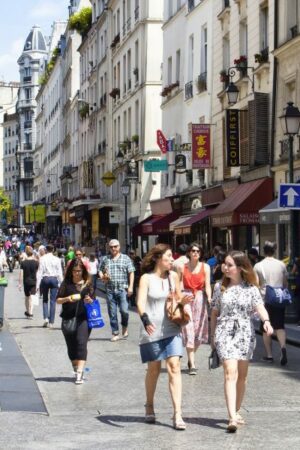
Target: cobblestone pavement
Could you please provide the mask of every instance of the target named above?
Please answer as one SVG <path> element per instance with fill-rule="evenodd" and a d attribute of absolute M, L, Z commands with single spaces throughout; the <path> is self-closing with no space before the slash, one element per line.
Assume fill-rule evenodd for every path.
<path fill-rule="evenodd" d="M 155 407 L 159 421 L 154 425 L 144 424 L 143 417 L 145 367 L 141 364 L 137 345 L 139 320 L 135 312 L 130 312 L 130 338 L 114 343 L 110 343 L 110 329 L 107 323 L 104 329 L 92 331 L 89 347 L 87 381 L 81 386 L 74 385 L 64 342 L 60 329 L 60 320 L 58 316 L 53 330 L 42 328 L 42 306 L 36 307 L 33 321 L 25 319 L 23 296 L 16 288 L 17 272 L 9 276 L 9 285 L 6 291 L 5 303 L 7 323 L 33 374 L 49 414 L 35 414 L 27 412 L 0 412 L 0 449 L 113 449 L 217 449 L 255 449 L 259 448 L 276 449 L 300 449 L 299 421 L 300 417 L 300 348 L 288 347 L 289 365 L 284 369 L 278 363 L 279 351 L 275 352 L 278 361 L 271 365 L 266 365 L 259 361 L 263 353 L 260 336 L 254 361 L 251 365 L 247 393 L 243 413 L 248 423 L 234 435 L 227 434 L 225 430 L 227 419 L 223 394 L 222 369 L 208 372 L 207 361 L 209 346 L 203 346 L 197 354 L 198 375 L 194 378 L 188 375 L 186 369 L 186 358 L 183 359 L 183 414 L 188 426 L 185 432 L 174 431 L 171 426 L 172 409 L 167 386 L 167 375 L 164 368 L 158 384 Z M 6 389 L 5 383 L 0 374 L 0 392 Z M 107 320 L 106 309 L 102 298 L 103 312 Z"/>

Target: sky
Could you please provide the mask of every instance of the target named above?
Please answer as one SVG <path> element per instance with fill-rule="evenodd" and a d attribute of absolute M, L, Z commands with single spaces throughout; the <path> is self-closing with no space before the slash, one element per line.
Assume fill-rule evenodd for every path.
<path fill-rule="evenodd" d="M 51 36 L 51 24 L 56 20 L 68 20 L 68 10 L 69 0 L 1 0 L 0 31 L 0 81 L 20 81 L 17 60 L 21 54 L 24 46 L 25 41 L 33 25 L 40 25 L 44 36 Z"/>

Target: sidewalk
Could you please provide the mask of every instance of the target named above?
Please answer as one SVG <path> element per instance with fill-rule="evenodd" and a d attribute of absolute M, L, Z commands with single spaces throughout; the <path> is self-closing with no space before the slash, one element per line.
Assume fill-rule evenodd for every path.
<path fill-rule="evenodd" d="M 145 366 L 141 365 L 137 343 L 140 321 L 135 312 L 130 313 L 129 339 L 110 343 L 110 332 L 104 299 L 101 300 L 106 322 L 105 328 L 92 331 L 89 347 L 87 381 L 81 386 L 76 386 L 73 382 L 71 365 L 68 359 L 58 316 L 53 330 L 42 328 L 42 307 L 35 308 L 33 321 L 25 319 L 23 295 L 16 290 L 17 271 L 9 276 L 5 305 L 9 328 L 32 372 L 31 382 L 36 382 L 49 414 L 33 414 L 19 410 L 14 412 L 0 411 L 0 448 L 19 450 L 51 449 L 110 450 L 125 448 L 129 450 L 176 449 L 184 450 L 225 448 L 236 449 L 295 449 L 300 447 L 299 425 L 300 401 L 299 385 L 300 379 L 300 350 L 295 347 L 288 347 L 289 366 L 283 369 L 278 363 L 280 350 L 275 346 L 275 363 L 266 365 L 260 361 L 263 351 L 259 336 L 255 359 L 250 368 L 248 389 L 243 412 L 248 423 L 235 435 L 226 434 L 227 416 L 223 393 L 223 369 L 208 372 L 207 359 L 210 350 L 208 346 L 202 346 L 195 357 L 199 372 L 196 377 L 188 376 L 186 368 L 186 357 L 183 358 L 183 414 L 188 426 L 186 432 L 177 432 L 172 429 L 172 410 L 167 383 L 167 375 L 164 367 L 158 384 L 155 407 L 157 412 L 157 425 L 144 424 L 144 384 Z M 7 388 L 5 374 L 0 371 L 0 392 Z M 0 340 L 4 353 L 7 344 L 0 333 Z"/>

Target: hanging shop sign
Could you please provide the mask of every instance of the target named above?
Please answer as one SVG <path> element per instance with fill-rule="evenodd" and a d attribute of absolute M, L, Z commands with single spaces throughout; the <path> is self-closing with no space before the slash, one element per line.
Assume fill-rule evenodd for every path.
<path fill-rule="evenodd" d="M 236 167 L 240 165 L 239 158 L 239 110 L 235 109 L 227 109 L 226 114 L 226 119 L 227 141 L 227 167 Z"/>
<path fill-rule="evenodd" d="M 161 130 L 157 130 L 157 144 L 160 149 L 162 153 L 166 153 L 168 149 L 168 144 L 166 139 L 162 131 Z"/>
<path fill-rule="evenodd" d="M 179 172 L 181 171 L 185 171 L 186 169 L 186 156 L 182 154 L 178 154 L 176 155 L 175 156 L 175 170 Z"/>
<path fill-rule="evenodd" d="M 210 124 L 192 124 L 192 168 L 194 169 L 209 168 L 211 164 L 210 157 Z"/>
<path fill-rule="evenodd" d="M 151 159 L 153 160 L 144 161 L 144 171 L 147 172 L 153 172 L 168 171 L 168 161 L 165 159 L 160 160 L 156 159 Z"/>
<path fill-rule="evenodd" d="M 116 177 L 115 176 L 112 172 L 109 171 L 105 173 L 101 179 L 105 185 L 109 187 L 110 186 L 116 181 Z"/>

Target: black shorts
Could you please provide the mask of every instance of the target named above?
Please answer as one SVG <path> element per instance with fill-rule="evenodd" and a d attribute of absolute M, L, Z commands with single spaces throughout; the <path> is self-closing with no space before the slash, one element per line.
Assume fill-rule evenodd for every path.
<path fill-rule="evenodd" d="M 284 324 L 285 312 L 285 308 L 278 308 L 268 304 L 265 304 L 265 307 L 269 315 L 270 321 L 272 326 L 274 330 L 284 329 L 285 328 Z M 263 333 L 263 325 L 261 322 L 261 330 Z"/>
<path fill-rule="evenodd" d="M 30 297 L 28 296 L 36 294 L 36 287 L 37 286 L 33 285 L 24 284 L 24 290 L 25 296 Z"/>

